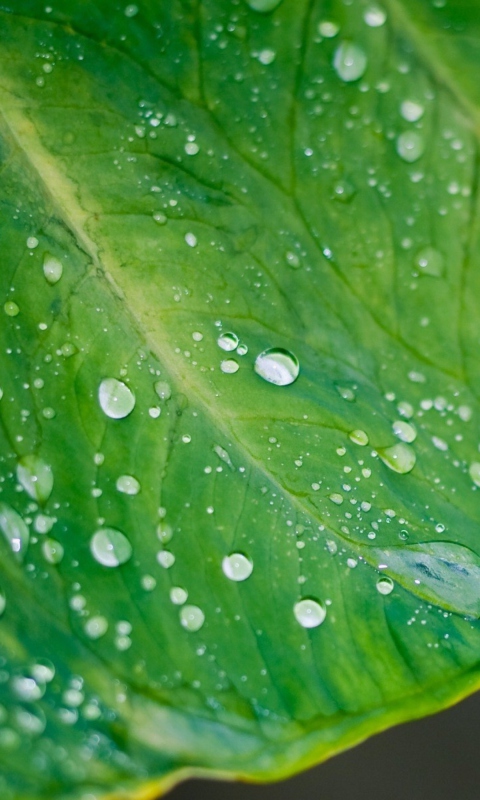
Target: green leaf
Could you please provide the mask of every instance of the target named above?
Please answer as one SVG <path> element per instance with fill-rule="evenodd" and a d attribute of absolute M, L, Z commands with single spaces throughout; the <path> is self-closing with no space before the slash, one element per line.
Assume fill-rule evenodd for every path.
<path fill-rule="evenodd" d="M 397 722 L 435 712 L 479 687 L 480 435 L 478 138 L 480 129 L 480 5 L 479 1 L 384 0 L 381 6 L 335 0 L 143 0 L 123 7 L 109 0 L 58 0 L 50 7 L 37 0 L 18 0 L 0 9 L 1 326 L 0 417 L 0 792 L 5 800 L 154 797 L 187 774 L 211 774 L 263 781 L 290 775 Z"/>

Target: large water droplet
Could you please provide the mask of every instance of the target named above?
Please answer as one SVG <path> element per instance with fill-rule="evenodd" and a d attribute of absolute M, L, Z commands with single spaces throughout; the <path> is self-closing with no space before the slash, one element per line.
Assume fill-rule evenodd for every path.
<path fill-rule="evenodd" d="M 310 598 L 306 598 L 299 601 L 295 604 L 293 609 L 295 617 L 301 626 L 305 628 L 312 628 L 317 627 L 322 624 L 326 616 L 326 610 L 324 605 L 317 601 Z"/>
<path fill-rule="evenodd" d="M 256 359 L 254 368 L 256 373 L 265 380 L 273 384 L 280 386 L 285 386 L 291 384 L 297 379 L 299 372 L 299 362 L 295 355 L 283 348 L 271 348 L 258 355 Z"/>
<path fill-rule="evenodd" d="M 14 554 L 22 561 L 28 546 L 30 534 L 27 526 L 20 515 L 12 508 L 4 503 L 0 503 L 0 529 Z"/>
<path fill-rule="evenodd" d="M 239 337 L 235 333 L 231 332 L 225 332 L 220 335 L 217 340 L 218 346 L 223 350 L 228 352 L 233 351 L 236 349 L 239 343 Z"/>
<path fill-rule="evenodd" d="M 416 440 L 417 433 L 416 429 L 412 425 L 405 421 L 401 420 L 397 420 L 392 424 L 393 433 L 402 441 L 407 443 L 411 443 Z"/>
<path fill-rule="evenodd" d="M 253 570 L 253 563 L 242 553 L 235 552 L 224 558 L 222 562 L 222 569 L 226 577 L 233 581 L 240 582 L 249 578 Z"/>
<path fill-rule="evenodd" d="M 205 620 L 205 616 L 202 610 L 198 606 L 192 605 L 184 605 L 180 611 L 180 621 L 182 626 L 189 632 L 197 632 L 203 625 Z"/>
<path fill-rule="evenodd" d="M 116 490 L 124 494 L 131 495 L 137 495 L 140 491 L 141 487 L 139 481 L 134 477 L 130 475 L 120 475 L 116 482 Z"/>
<path fill-rule="evenodd" d="M 414 450 L 409 445 L 402 442 L 387 448 L 379 449 L 378 453 L 385 465 L 395 472 L 402 474 L 408 473 L 414 468 L 416 461 L 416 456 Z"/>
<path fill-rule="evenodd" d="M 44 275 L 48 283 L 52 285 L 56 284 L 61 279 L 63 272 L 63 266 L 61 261 L 57 258 L 49 253 L 46 253 L 43 260 L 43 269 Z"/>
<path fill-rule="evenodd" d="M 93 556 L 97 562 L 107 567 L 116 567 L 127 562 L 130 558 L 132 554 L 132 546 L 124 534 L 117 530 L 112 528 L 105 528 L 96 532 L 93 536 L 90 542 L 90 549 Z"/>
<path fill-rule="evenodd" d="M 379 593 L 384 596 L 389 595 L 393 591 L 394 587 L 394 583 L 392 579 L 387 576 L 382 576 L 377 579 L 376 588 Z"/>
<path fill-rule="evenodd" d="M 398 136 L 396 143 L 396 149 L 399 156 L 405 161 L 411 163 L 416 161 L 423 155 L 425 147 L 425 142 L 422 136 L 415 131 L 406 131 Z"/>
<path fill-rule="evenodd" d="M 443 256 L 439 251 L 432 247 L 425 247 L 416 254 L 415 259 L 415 263 L 422 273 L 428 275 L 435 277 L 439 277 L 442 275 L 444 268 L 444 260 Z"/>
<path fill-rule="evenodd" d="M 45 503 L 52 491 L 54 482 L 52 470 L 50 466 L 37 456 L 32 454 L 23 457 L 19 460 L 16 473 L 18 481 L 31 498 L 40 503 Z"/>
<path fill-rule="evenodd" d="M 367 66 L 367 57 L 363 49 L 359 46 L 351 42 L 342 42 L 335 52 L 333 64 L 339 78 L 345 82 L 353 82 L 361 78 L 365 73 Z"/>
<path fill-rule="evenodd" d="M 121 419 L 127 417 L 133 410 L 135 406 L 135 396 L 126 384 L 113 378 L 104 379 L 100 384 L 98 396 L 100 405 L 104 413 L 109 417 L 113 419 Z"/>
<path fill-rule="evenodd" d="M 170 599 L 173 604 L 178 605 L 183 605 L 188 598 L 188 592 L 181 587 L 176 586 L 171 588 L 170 593 Z"/>

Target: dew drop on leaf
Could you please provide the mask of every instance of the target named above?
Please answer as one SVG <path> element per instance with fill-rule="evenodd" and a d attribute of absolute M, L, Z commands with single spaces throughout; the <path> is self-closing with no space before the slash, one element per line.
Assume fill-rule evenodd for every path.
<path fill-rule="evenodd" d="M 475 485 L 480 487 L 480 462 L 472 462 L 469 467 L 469 474 L 472 481 Z"/>
<path fill-rule="evenodd" d="M 98 639 L 105 635 L 108 629 L 108 620 L 102 615 L 90 617 L 85 623 L 84 628 L 85 633 L 90 639 L 94 640 Z"/>
<path fill-rule="evenodd" d="M 330 20 L 322 20 L 318 25 L 318 30 L 321 36 L 325 38 L 334 38 L 338 33 L 341 27 L 336 23 Z"/>
<path fill-rule="evenodd" d="M 20 309 L 17 303 L 13 301 L 7 301 L 4 305 L 4 310 L 6 315 L 10 317 L 15 317 L 20 313 Z"/>
<path fill-rule="evenodd" d="M 444 259 L 442 254 L 434 248 L 430 247 L 426 247 L 418 252 L 415 257 L 415 265 L 420 269 L 421 273 L 435 277 L 439 277 L 442 275 L 444 268 Z"/>
<path fill-rule="evenodd" d="M 239 367 L 238 363 L 233 359 L 226 359 L 221 362 L 220 367 L 221 371 L 226 374 L 234 374 L 238 371 Z"/>
<path fill-rule="evenodd" d="M 168 569 L 172 567 L 175 562 L 175 557 L 173 553 L 167 550 L 162 550 L 157 553 L 157 561 L 164 569 Z"/>
<path fill-rule="evenodd" d="M 44 557 L 47 562 L 54 565 L 58 564 L 62 561 L 64 554 L 64 549 L 61 543 L 51 538 L 48 538 L 42 542 L 42 552 Z"/>
<path fill-rule="evenodd" d="M 235 333 L 231 332 L 225 332 L 220 335 L 217 340 L 218 346 L 223 350 L 228 352 L 233 351 L 236 349 L 239 343 L 239 338 Z"/>
<path fill-rule="evenodd" d="M 374 28 L 383 26 L 385 24 L 387 17 L 385 10 L 379 6 L 375 5 L 371 5 L 365 10 L 364 15 L 364 20 L 367 25 Z"/>
<path fill-rule="evenodd" d="M 301 626 L 305 628 L 312 628 L 317 627 L 323 623 L 326 617 L 326 609 L 324 605 L 316 600 L 309 598 L 304 598 L 296 603 L 293 608 L 294 614 L 296 619 Z"/>
<path fill-rule="evenodd" d="M 182 626 L 189 632 L 197 632 L 203 625 L 205 620 L 205 616 L 202 610 L 198 606 L 192 605 L 184 605 L 180 611 L 180 621 Z"/>
<path fill-rule="evenodd" d="M 170 385 L 164 381 L 158 381 L 154 384 L 154 388 L 157 395 L 161 400 L 166 400 L 170 399 L 172 394 Z"/>
<path fill-rule="evenodd" d="M 414 101 L 410 100 L 406 100 L 401 103 L 400 109 L 400 113 L 403 118 L 407 121 L 414 122 L 419 120 L 423 116 L 424 112 L 424 107 L 420 104 Z"/>
<path fill-rule="evenodd" d="M 140 491 L 141 487 L 139 481 L 134 477 L 130 475 L 120 475 L 116 482 L 116 489 L 121 493 L 129 495 L 137 495 Z"/>
<path fill-rule="evenodd" d="M 30 534 L 27 526 L 21 516 L 12 508 L 8 505 L 2 502 L 0 505 L 0 529 L 11 549 L 20 559 L 23 559 L 26 550 L 28 546 Z"/>
<path fill-rule="evenodd" d="M 93 556 L 97 562 L 107 567 L 116 567 L 127 562 L 131 558 L 132 552 L 132 547 L 126 536 L 121 532 L 113 528 L 104 528 L 96 532 L 93 536 L 90 542 L 90 549 Z"/>
<path fill-rule="evenodd" d="M 63 266 L 61 261 L 57 258 L 49 253 L 46 253 L 43 260 L 43 271 L 45 278 L 49 284 L 54 285 L 61 279 L 63 272 Z"/>
<path fill-rule="evenodd" d="M 262 13 L 268 13 L 276 9 L 280 4 L 283 0 L 246 0 L 247 4 L 253 10 Z"/>
<path fill-rule="evenodd" d="M 405 161 L 411 163 L 415 162 L 423 155 L 425 148 L 425 142 L 423 137 L 415 131 L 406 131 L 398 136 L 396 143 L 396 149 L 399 156 Z"/>
<path fill-rule="evenodd" d="M 241 553 L 235 552 L 224 558 L 222 562 L 222 570 L 226 577 L 233 581 L 240 582 L 249 578 L 253 570 L 253 562 Z"/>
<path fill-rule="evenodd" d="M 103 379 L 100 385 L 98 395 L 100 405 L 103 412 L 109 417 L 113 419 L 121 419 L 127 417 L 133 410 L 135 406 L 135 396 L 126 384 L 114 378 Z"/>
<path fill-rule="evenodd" d="M 173 604 L 178 605 L 183 605 L 188 598 L 188 592 L 181 587 L 175 586 L 170 589 L 170 599 Z"/>
<path fill-rule="evenodd" d="M 414 450 L 407 444 L 401 442 L 390 447 L 377 450 L 378 454 L 386 466 L 393 471 L 402 474 L 408 473 L 414 468 L 416 461 L 416 456 Z"/>
<path fill-rule="evenodd" d="M 405 421 L 402 420 L 398 420 L 393 423 L 392 428 L 394 434 L 402 441 L 408 443 L 412 443 L 416 438 L 417 434 L 416 430 L 412 425 Z"/>
<path fill-rule="evenodd" d="M 294 354 L 287 350 L 282 348 L 271 348 L 260 353 L 256 359 L 254 368 L 256 373 L 266 381 L 275 385 L 284 386 L 291 384 L 297 379 L 299 372 L 299 364 L 298 360 Z"/>
<path fill-rule="evenodd" d="M 365 73 L 367 66 L 367 57 L 364 51 L 360 46 L 350 42 L 342 42 L 335 52 L 333 64 L 339 78 L 345 82 L 353 82 L 360 79 Z"/>
<path fill-rule="evenodd" d="M 36 501 L 42 503 L 47 501 L 52 491 L 54 481 L 52 468 L 37 456 L 32 454 L 24 456 L 19 460 L 16 473 L 18 481 L 30 497 Z"/>
<path fill-rule="evenodd" d="M 382 576 L 378 578 L 376 584 L 376 588 L 379 593 L 384 596 L 389 595 L 393 591 L 394 587 L 394 583 L 392 579 L 387 576 Z"/>
<path fill-rule="evenodd" d="M 6 597 L 4 592 L 1 588 L 0 591 L 0 617 L 4 614 L 6 606 Z"/>
<path fill-rule="evenodd" d="M 362 430 L 356 430 L 350 431 L 349 435 L 349 439 L 354 443 L 361 446 L 365 446 L 368 445 L 369 439 L 367 434 Z"/>

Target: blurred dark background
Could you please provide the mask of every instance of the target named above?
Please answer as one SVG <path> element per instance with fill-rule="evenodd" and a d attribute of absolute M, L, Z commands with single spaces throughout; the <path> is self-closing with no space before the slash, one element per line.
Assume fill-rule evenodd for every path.
<path fill-rule="evenodd" d="M 313 769 L 288 781 L 271 785 L 257 786 L 209 781 L 189 781 L 178 787 L 168 795 L 168 800 L 480 800 L 480 692 L 458 705 L 432 717 L 402 725 L 383 733 Z"/>

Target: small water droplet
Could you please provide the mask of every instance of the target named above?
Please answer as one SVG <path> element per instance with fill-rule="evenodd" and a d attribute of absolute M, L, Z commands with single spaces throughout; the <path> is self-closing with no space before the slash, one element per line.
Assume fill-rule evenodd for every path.
<path fill-rule="evenodd" d="M 59 259 L 49 253 L 45 253 L 43 261 L 43 271 L 45 278 L 49 284 L 54 285 L 61 279 L 63 272 L 63 264 Z"/>
<path fill-rule="evenodd" d="M 435 277 L 439 277 L 442 275 L 444 268 L 444 260 L 443 256 L 439 251 L 432 247 L 425 247 L 418 252 L 415 257 L 415 265 L 420 268 L 421 273 Z"/>
<path fill-rule="evenodd" d="M 163 544 L 167 543 L 172 539 L 173 535 L 173 531 L 170 525 L 164 523 L 160 523 L 157 528 L 157 537 Z"/>
<path fill-rule="evenodd" d="M 264 65 L 269 65 L 274 62 L 275 58 L 276 58 L 276 54 L 274 50 L 270 48 L 265 48 L 259 52 L 257 57 L 259 62 Z"/>
<path fill-rule="evenodd" d="M 225 332 L 220 335 L 217 340 L 218 346 L 223 350 L 229 352 L 234 351 L 237 347 L 239 343 L 239 338 L 235 333 L 231 332 Z"/>
<path fill-rule="evenodd" d="M 344 500 L 343 496 L 339 493 L 334 493 L 330 494 L 329 497 L 330 501 L 337 505 L 341 505 L 342 504 Z"/>
<path fill-rule="evenodd" d="M 139 481 L 134 477 L 130 475 L 121 475 L 116 482 L 116 489 L 120 492 L 129 495 L 137 495 L 140 491 L 141 487 Z"/>
<path fill-rule="evenodd" d="M 400 113 L 403 118 L 407 121 L 412 122 L 416 122 L 423 116 L 424 112 L 424 107 L 420 104 L 414 101 L 408 100 L 403 101 L 400 107 Z"/>
<path fill-rule="evenodd" d="M 178 605 L 183 605 L 187 601 L 188 597 L 188 592 L 181 587 L 176 586 L 171 588 L 170 593 L 170 599 L 173 604 Z"/>
<path fill-rule="evenodd" d="M 31 498 L 40 503 L 45 503 L 48 499 L 52 491 L 54 480 L 52 470 L 50 466 L 37 456 L 32 454 L 24 456 L 19 460 L 16 473 L 18 481 Z"/>
<path fill-rule="evenodd" d="M 91 639 L 94 640 L 98 639 L 105 635 L 108 629 L 108 620 L 104 616 L 98 615 L 90 618 L 85 622 L 84 627 L 85 634 Z"/>
<path fill-rule="evenodd" d="M 25 702 L 34 702 L 42 698 L 45 692 L 45 686 L 38 682 L 32 677 L 24 675 L 14 675 L 11 680 L 12 689 L 21 700 Z"/>
<path fill-rule="evenodd" d="M 317 627 L 323 623 L 326 617 L 326 610 L 324 605 L 314 599 L 308 598 L 304 598 L 296 603 L 293 608 L 295 617 L 301 626 L 305 628 L 312 628 Z"/>
<path fill-rule="evenodd" d="M 20 311 L 18 304 L 13 301 L 7 301 L 4 305 L 4 311 L 6 315 L 10 317 L 14 317 L 18 315 Z"/>
<path fill-rule="evenodd" d="M 272 11 L 278 7 L 283 0 L 246 0 L 247 4 L 253 10 L 262 13 L 268 13 Z"/>
<path fill-rule="evenodd" d="M 166 224 L 168 219 L 166 215 L 164 213 L 160 212 L 154 212 L 153 217 L 154 221 L 159 225 L 164 225 Z"/>
<path fill-rule="evenodd" d="M 196 142 L 192 141 L 193 142 L 187 142 L 184 147 L 185 153 L 192 156 L 197 154 L 200 150 L 199 146 Z"/>
<path fill-rule="evenodd" d="M 301 262 L 299 256 L 295 253 L 291 251 L 287 251 L 285 254 L 285 258 L 288 265 L 294 269 L 297 269 L 301 267 Z"/>
<path fill-rule="evenodd" d="M 124 383 L 113 378 L 103 379 L 100 385 L 98 395 L 100 405 L 102 410 L 109 418 L 116 419 L 121 419 L 127 417 L 133 410 L 135 406 L 135 396 L 128 386 Z"/>
<path fill-rule="evenodd" d="M 247 354 L 248 352 L 248 347 L 245 343 L 240 343 L 237 348 L 237 353 L 239 356 L 243 356 Z"/>
<path fill-rule="evenodd" d="M 337 23 L 330 20 L 322 20 L 318 25 L 318 31 L 321 36 L 325 38 L 333 38 L 339 33 L 340 27 Z"/>
<path fill-rule="evenodd" d="M 359 80 L 365 73 L 367 66 L 367 57 L 364 51 L 360 46 L 350 42 L 342 42 L 335 51 L 333 64 L 339 78 L 345 82 L 353 82 Z"/>
<path fill-rule="evenodd" d="M 132 552 L 132 547 L 126 536 L 121 532 L 113 528 L 104 528 L 96 532 L 92 537 L 90 543 L 90 549 L 93 556 L 96 561 L 104 566 L 111 568 L 116 567 L 125 563 L 131 558 Z"/>
<path fill-rule="evenodd" d="M 6 597 L 4 592 L 1 588 L 0 591 L 0 617 L 4 614 L 6 606 Z"/>
<path fill-rule="evenodd" d="M 35 680 L 39 683 L 47 684 L 51 682 L 55 676 L 55 667 L 53 663 L 47 659 L 38 659 L 30 668 L 30 673 Z"/>
<path fill-rule="evenodd" d="M 170 400 L 172 393 L 170 385 L 164 381 L 157 381 L 154 385 L 154 389 L 158 397 L 162 400 Z"/>
<path fill-rule="evenodd" d="M 364 446 L 368 445 L 369 441 L 368 435 L 362 430 L 357 430 L 350 431 L 349 435 L 349 439 L 357 445 Z"/>
<path fill-rule="evenodd" d="M 407 422 L 401 420 L 397 420 L 392 424 L 393 433 L 402 441 L 408 443 L 412 443 L 416 438 L 417 434 L 416 430 L 412 425 Z"/>
<path fill-rule="evenodd" d="M 412 405 L 407 402 L 403 401 L 398 403 L 397 408 L 400 415 L 409 420 L 414 414 L 414 409 Z"/>
<path fill-rule="evenodd" d="M 39 241 L 37 237 L 33 236 L 27 238 L 26 244 L 28 249 L 34 249 L 38 247 Z"/>
<path fill-rule="evenodd" d="M 185 234 L 185 241 L 187 245 L 193 248 L 197 247 L 198 242 L 197 237 L 191 232 L 189 232 Z"/>
<path fill-rule="evenodd" d="M 254 368 L 256 373 L 261 377 L 268 382 L 278 386 L 285 386 L 291 384 L 297 379 L 299 372 L 299 364 L 298 360 L 294 354 L 287 350 L 282 348 L 271 348 L 258 355 L 256 359 Z"/>
<path fill-rule="evenodd" d="M 354 402 L 356 398 L 354 391 L 349 387 L 339 384 L 335 384 L 335 388 L 341 397 L 349 402 Z"/>
<path fill-rule="evenodd" d="M 203 625 L 205 620 L 205 616 L 202 610 L 198 606 L 192 605 L 184 605 L 180 611 L 180 621 L 182 626 L 189 632 L 197 632 Z"/>
<path fill-rule="evenodd" d="M 167 550 L 162 550 L 157 553 L 157 561 L 164 569 L 168 569 L 172 567 L 175 562 L 175 557 L 173 553 Z"/>
<path fill-rule="evenodd" d="M 412 163 L 416 161 L 423 155 L 425 147 L 425 142 L 421 134 L 415 131 L 406 131 L 398 136 L 396 143 L 396 149 L 399 156 L 405 161 L 409 163 Z"/>
<path fill-rule="evenodd" d="M 58 564 L 62 561 L 64 554 L 64 549 L 62 545 L 58 541 L 48 538 L 42 542 L 42 552 L 45 559 L 49 563 L 54 565 Z"/>
<path fill-rule="evenodd" d="M 469 475 L 472 481 L 475 485 L 480 487 L 480 462 L 473 462 L 469 467 Z"/>
<path fill-rule="evenodd" d="M 386 576 L 382 576 L 378 578 L 376 584 L 376 588 L 379 593 L 384 596 L 389 595 L 393 591 L 394 587 L 394 582 L 390 577 Z"/>
<path fill-rule="evenodd" d="M 400 474 L 404 474 L 408 473 L 414 468 L 416 461 L 416 456 L 412 447 L 402 442 L 387 448 L 379 449 L 378 453 L 381 459 L 391 470 Z"/>
<path fill-rule="evenodd" d="M 221 371 L 226 374 L 234 374 L 238 371 L 239 367 L 238 363 L 233 359 L 226 359 L 221 362 L 220 367 Z"/>
<path fill-rule="evenodd" d="M 371 5 L 365 10 L 364 15 L 364 20 L 366 24 L 370 27 L 380 27 L 384 25 L 387 19 L 387 15 L 384 9 L 379 6 L 375 5 Z"/>
<path fill-rule="evenodd" d="M 133 4 L 130 4 L 125 7 L 124 12 L 125 16 L 128 18 L 132 18 L 138 14 L 139 10 L 137 5 Z"/>
<path fill-rule="evenodd" d="M 346 203 L 350 202 L 355 195 L 356 191 L 355 187 L 352 183 L 345 179 L 334 182 L 332 189 L 332 195 L 333 199 L 341 202 Z"/>
<path fill-rule="evenodd" d="M 233 581 L 240 582 L 249 578 L 253 570 L 253 562 L 241 553 L 235 552 L 225 557 L 222 562 L 222 570 L 226 577 Z"/>

